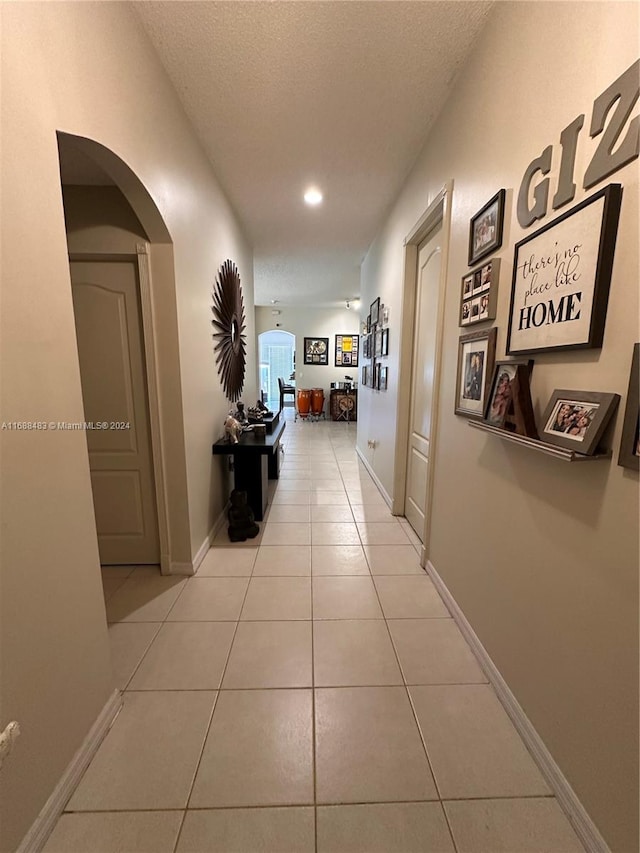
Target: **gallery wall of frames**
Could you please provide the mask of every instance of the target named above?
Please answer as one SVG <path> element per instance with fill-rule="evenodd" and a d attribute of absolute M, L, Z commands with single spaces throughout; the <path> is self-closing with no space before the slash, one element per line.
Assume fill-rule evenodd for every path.
<path fill-rule="evenodd" d="M 388 387 L 388 367 L 384 361 L 389 353 L 389 312 L 387 307 L 382 304 L 378 296 L 371 304 L 369 313 L 362 325 L 363 341 L 362 353 L 365 363 L 362 368 L 360 381 L 361 387 L 365 387 L 379 391 L 386 391 Z"/>
<path fill-rule="evenodd" d="M 494 255 L 503 245 L 506 189 L 502 187 L 470 220 L 467 266 L 460 280 L 459 326 L 466 330 L 459 338 L 455 402 L 455 414 L 471 419 L 473 427 L 497 434 L 509 433 L 511 438 L 568 461 L 610 458 L 616 450 L 603 443 L 622 397 L 606 388 L 556 389 L 542 407 L 543 413 L 537 424 L 529 387 L 535 359 L 543 359 L 547 353 L 602 348 L 618 227 L 624 192 L 622 185 L 613 181 L 515 243 L 508 318 L 506 360 L 495 361 L 497 328 L 489 325 L 495 318 L 500 276 L 500 258 Z M 636 471 L 640 470 L 640 343 L 630 346 L 628 386 L 621 441 L 617 454 L 618 465 Z M 547 174 L 551 158 L 551 145 L 525 171 L 517 196 L 517 215 L 521 226 L 528 227 L 547 214 L 549 179 L 533 192 L 534 204 L 530 207 L 531 185 L 537 173 Z M 640 141 L 630 126 L 613 155 L 598 151 L 585 171 L 583 186 L 588 189 L 639 156 Z M 623 104 L 638 100 L 638 61 L 594 101 L 594 116 L 600 114 L 601 123 L 617 101 Z M 576 185 L 566 177 L 573 174 L 575 147 L 567 146 L 568 130 L 578 133 L 583 123 L 577 119 L 560 136 L 562 166 L 552 203 L 554 211 L 574 200 Z M 623 136 L 625 128 L 610 116 L 610 132 Z"/>

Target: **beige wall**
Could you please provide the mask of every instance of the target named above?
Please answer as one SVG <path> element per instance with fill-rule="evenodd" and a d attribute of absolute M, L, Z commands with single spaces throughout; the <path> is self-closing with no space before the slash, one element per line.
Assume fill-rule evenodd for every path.
<path fill-rule="evenodd" d="M 146 186 L 172 238 L 175 273 L 190 532 L 190 558 L 201 548 L 226 499 L 226 488 L 211 455 L 211 440 L 227 409 L 212 355 L 210 298 L 216 272 L 226 257 L 236 261 L 242 279 L 246 307 L 253 304 L 252 253 L 132 10 L 116 3 L 1 4 L 2 19 L 2 419 L 6 421 L 82 421 L 82 405 L 55 131 L 92 138 L 118 154 Z M 0 850 L 13 851 L 32 823 L 104 705 L 113 687 L 100 577 L 85 440 L 80 432 L 2 431 L 2 665 L 0 721 L 20 720 L 23 734 L 0 776 Z M 248 366 L 246 384 L 255 397 L 255 352 L 252 310 L 247 311 Z M 159 247 L 166 263 L 172 261 L 166 247 Z"/>
<path fill-rule="evenodd" d="M 638 5 L 634 3 L 497 3 L 473 56 L 464 69 L 398 201 L 364 262 L 362 299 L 366 303 L 378 295 L 391 306 L 391 329 L 398 328 L 401 309 L 399 283 L 402 276 L 403 240 L 447 179 L 454 179 L 451 240 L 446 297 L 439 441 L 435 458 L 435 486 L 431 560 L 613 851 L 638 850 L 638 475 L 616 465 L 633 343 L 638 340 L 638 160 L 585 193 L 581 178 L 596 146 L 587 133 L 593 100 L 638 58 Z M 457 355 L 460 278 L 466 272 L 469 219 L 501 186 L 508 190 L 498 308 L 498 357 L 504 357 L 514 244 L 537 226 L 524 232 L 516 222 L 514 197 L 527 164 L 553 143 L 552 194 L 559 164 L 561 130 L 583 111 L 586 125 L 579 138 L 575 175 L 578 186 L 575 204 L 609 182 L 622 182 L 624 193 L 603 349 L 536 356 L 532 392 L 538 417 L 554 387 L 618 392 L 623 398 L 609 442 L 614 450 L 614 460 L 571 466 L 469 429 L 465 419 L 453 415 Z M 392 484 L 395 425 L 381 401 L 372 398 L 370 407 L 361 406 L 358 442 L 364 453 L 368 432 L 384 423 L 386 431 L 374 468 L 388 489 Z M 391 365 L 398 356 L 398 336 L 392 336 Z M 554 218 L 551 210 L 540 225 Z"/>

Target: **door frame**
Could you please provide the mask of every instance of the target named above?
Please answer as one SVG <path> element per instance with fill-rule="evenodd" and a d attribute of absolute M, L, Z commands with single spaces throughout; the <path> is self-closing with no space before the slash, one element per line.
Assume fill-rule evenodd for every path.
<path fill-rule="evenodd" d="M 410 440 L 411 382 L 414 341 L 414 323 L 419 270 L 418 265 L 419 246 L 437 226 L 441 225 L 442 241 L 442 255 L 438 295 L 438 314 L 436 322 L 436 333 L 429 463 L 427 474 L 425 519 L 420 556 L 420 565 L 424 567 L 429 557 L 433 491 L 438 431 L 446 284 L 448 270 L 453 184 L 451 179 L 439 191 L 404 240 L 404 260 L 399 377 L 409 377 L 408 381 L 399 381 L 397 408 L 397 424 L 394 466 L 393 515 L 404 515 L 407 480 L 407 451 Z"/>
<path fill-rule="evenodd" d="M 143 362 L 145 371 L 147 406 L 149 415 L 151 454 L 159 538 L 160 562 L 162 575 L 171 573 L 171 556 L 169 515 L 166 486 L 167 476 L 164 464 L 164 450 L 160 416 L 157 348 L 153 317 L 153 306 L 149 252 L 149 243 L 136 243 L 136 254 L 120 253 L 69 253 L 69 262 L 81 261 L 88 262 L 107 262 L 130 261 L 135 264 L 138 276 L 142 325 Z"/>

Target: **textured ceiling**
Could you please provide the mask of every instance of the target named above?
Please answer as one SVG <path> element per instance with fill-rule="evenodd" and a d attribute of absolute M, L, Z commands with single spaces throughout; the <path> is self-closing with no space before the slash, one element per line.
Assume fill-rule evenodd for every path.
<path fill-rule="evenodd" d="M 359 294 L 359 265 L 426 140 L 430 128 L 451 89 L 454 80 L 486 18 L 490 2 L 442 2 L 359 0 L 320 2 L 313 0 L 162 2 L 133 3 L 255 251 L 255 304 L 332 305 Z M 319 208 L 306 208 L 301 197 L 308 184 L 318 184 L 326 199 Z"/>

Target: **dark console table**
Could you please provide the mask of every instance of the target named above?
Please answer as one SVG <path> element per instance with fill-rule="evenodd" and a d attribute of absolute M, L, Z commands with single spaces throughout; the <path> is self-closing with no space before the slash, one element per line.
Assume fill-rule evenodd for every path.
<path fill-rule="evenodd" d="M 280 440 L 286 425 L 284 420 L 278 422 L 274 420 L 271 433 L 262 438 L 256 438 L 252 431 L 242 434 L 237 444 L 231 444 L 224 438 L 212 445 L 212 455 L 232 455 L 234 462 L 234 485 L 237 490 L 247 491 L 248 501 L 258 522 L 263 519 L 268 499 L 268 479 L 278 479 L 280 466 Z"/>

